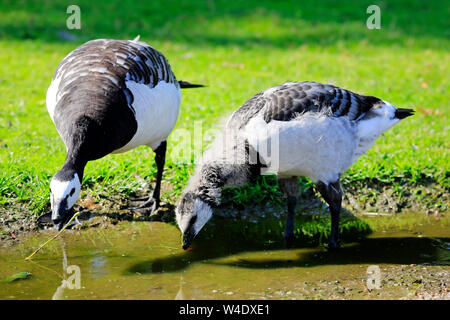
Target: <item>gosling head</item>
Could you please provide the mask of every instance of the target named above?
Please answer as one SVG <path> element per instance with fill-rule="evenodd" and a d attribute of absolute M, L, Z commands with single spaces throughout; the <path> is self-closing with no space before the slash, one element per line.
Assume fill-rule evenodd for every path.
<path fill-rule="evenodd" d="M 370 138 L 368 139 L 376 138 L 379 136 L 385 131 L 389 129 L 402 120 L 414 114 L 414 110 L 408 109 L 397 108 L 388 102 L 384 101 L 382 103 L 375 107 L 369 110 L 363 117 L 359 123 L 359 134 L 360 138 Z"/>
<path fill-rule="evenodd" d="M 75 171 L 62 171 L 62 170 L 54 175 L 50 183 L 50 197 L 52 213 L 52 220 L 55 226 L 57 226 L 59 231 L 69 220 L 73 216 L 70 213 L 71 209 L 77 200 L 81 190 L 81 182 L 78 175 Z"/>
<path fill-rule="evenodd" d="M 210 205 L 201 199 L 198 195 L 193 192 L 185 192 L 183 195 L 176 209 L 176 220 L 182 234 L 182 246 L 185 250 L 189 248 L 192 242 L 195 237 L 212 216 L 212 209 Z"/>

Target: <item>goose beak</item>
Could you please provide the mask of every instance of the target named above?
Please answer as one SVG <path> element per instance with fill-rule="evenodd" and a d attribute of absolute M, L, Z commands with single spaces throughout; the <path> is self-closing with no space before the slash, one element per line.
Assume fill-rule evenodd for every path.
<path fill-rule="evenodd" d="M 64 226 L 70 219 L 71 218 L 70 215 L 67 215 L 60 219 L 57 219 L 53 220 L 53 223 L 57 230 L 58 231 L 60 231 Z"/>
<path fill-rule="evenodd" d="M 414 114 L 415 111 L 412 109 L 406 109 L 398 108 L 395 112 L 395 118 L 399 119 L 403 119 L 410 116 Z"/>
<path fill-rule="evenodd" d="M 55 218 L 53 219 L 52 220 L 54 225 L 57 229 L 59 231 L 63 228 L 72 217 L 74 214 L 75 213 L 74 210 L 70 209 L 69 210 L 60 208 L 57 212 L 59 213 L 56 216 L 54 213 Z"/>
<path fill-rule="evenodd" d="M 182 247 L 185 251 L 186 250 L 190 247 L 192 242 L 195 237 L 195 234 L 190 230 L 188 230 L 183 234 L 182 239 Z"/>
<path fill-rule="evenodd" d="M 59 222 L 53 224 L 57 225 L 57 230 L 60 231 L 67 223 L 71 218 L 72 216 L 71 214 L 67 214 L 63 219 L 59 220 Z"/>
<path fill-rule="evenodd" d="M 66 211 L 67 211 L 65 207 L 66 203 L 66 202 L 65 198 L 60 204 L 59 206 L 52 208 L 52 219 L 53 223 L 55 226 L 59 226 L 65 219 L 66 215 Z"/>

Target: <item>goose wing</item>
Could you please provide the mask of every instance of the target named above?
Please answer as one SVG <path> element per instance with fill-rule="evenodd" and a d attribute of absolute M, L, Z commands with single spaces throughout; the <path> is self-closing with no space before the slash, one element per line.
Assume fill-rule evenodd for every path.
<path fill-rule="evenodd" d="M 123 146 L 130 141 L 138 129 L 137 118 L 136 101 L 145 101 L 150 91 L 161 82 L 171 83 L 179 89 L 179 85 L 167 60 L 161 53 L 144 42 L 123 40 L 97 39 L 85 43 L 68 54 L 58 65 L 47 93 L 47 107 L 50 115 L 67 147 L 77 144 L 79 139 L 74 138 L 81 134 L 85 137 L 83 141 L 96 141 L 95 145 L 89 148 L 99 150 L 95 157 L 99 157 Z M 130 82 L 143 85 L 151 89 L 134 92 L 127 87 Z"/>
<path fill-rule="evenodd" d="M 107 91 L 116 90 L 123 91 L 130 105 L 131 105 L 132 96 L 126 89 L 125 81 L 131 80 L 135 82 L 145 84 L 152 88 L 154 87 L 161 81 L 178 85 L 175 77 L 167 60 L 161 53 L 144 42 L 120 40 L 99 39 L 90 41 L 86 43 L 74 50 L 67 56 L 59 64 L 53 77 L 53 81 L 58 80 L 59 85 L 57 99 L 58 100 L 83 86 L 95 87 L 99 91 Z"/>
<path fill-rule="evenodd" d="M 313 82 L 291 82 L 270 88 L 257 94 L 250 99 L 234 113 L 229 123 L 240 128 L 246 125 L 251 118 L 259 114 L 263 115 L 264 119 L 267 123 L 273 120 L 284 121 L 288 121 L 294 118 L 299 114 L 306 112 L 324 112 L 335 117 L 348 116 L 350 120 L 358 120 L 364 116 L 370 109 L 382 101 L 376 97 L 360 95 L 350 91 L 332 85 Z"/>

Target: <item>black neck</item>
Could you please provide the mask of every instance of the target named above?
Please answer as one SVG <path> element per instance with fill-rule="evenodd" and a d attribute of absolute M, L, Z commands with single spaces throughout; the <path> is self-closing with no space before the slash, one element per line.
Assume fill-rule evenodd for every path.
<path fill-rule="evenodd" d="M 196 192 L 200 199 L 208 204 L 213 207 L 215 207 L 220 204 L 220 188 L 224 185 L 226 181 L 226 177 L 224 177 L 223 172 L 219 166 L 210 164 L 208 164 L 203 166 L 200 172 L 200 182 Z"/>
<path fill-rule="evenodd" d="M 60 172 L 64 172 L 71 173 L 75 172 L 78 176 L 81 184 L 81 182 L 84 174 L 84 169 L 88 161 L 84 161 L 77 153 L 69 151 L 68 153 L 67 153 L 65 162 Z"/>
<path fill-rule="evenodd" d="M 260 175 L 260 165 L 238 164 L 205 164 L 201 170 L 200 175 L 200 183 L 197 192 L 202 200 L 212 206 L 216 206 L 220 204 L 220 200 L 221 188 L 225 186 L 241 185 L 248 182 L 254 182 L 255 178 Z"/>

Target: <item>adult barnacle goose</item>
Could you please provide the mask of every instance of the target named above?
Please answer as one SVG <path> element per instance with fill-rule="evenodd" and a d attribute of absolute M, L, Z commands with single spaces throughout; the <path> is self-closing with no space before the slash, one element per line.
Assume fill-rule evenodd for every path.
<path fill-rule="evenodd" d="M 205 154 L 194 175 L 189 181 L 176 210 L 176 219 L 182 234 L 182 245 L 185 249 L 189 247 L 191 242 L 212 215 L 212 208 L 220 204 L 221 188 L 225 186 L 238 185 L 250 181 L 260 174 L 276 174 L 281 191 L 287 195 L 287 217 L 284 236 L 288 245 L 293 240 L 294 214 L 298 190 L 298 176 L 305 176 L 310 178 L 328 205 L 331 213 L 331 236 L 328 248 L 333 249 L 339 247 L 339 218 L 341 207 L 342 192 L 339 181 L 340 174 L 347 169 L 374 144 L 375 140 L 385 131 L 403 119 L 413 114 L 413 110 L 396 108 L 389 103 L 373 96 L 364 96 L 331 85 L 314 82 L 290 82 L 270 88 L 255 95 L 237 110 L 228 121 L 222 137 L 217 139 Z"/>
<path fill-rule="evenodd" d="M 157 180 L 153 193 L 141 207 L 149 207 L 153 210 L 159 206 L 160 188 L 166 152 L 166 139 L 174 127 L 177 120 L 181 98 L 180 88 L 189 88 L 202 86 L 181 81 L 177 81 L 166 58 L 159 52 L 144 42 L 140 42 L 138 37 L 132 41 L 101 39 L 89 41 L 69 53 L 58 65 L 47 93 L 46 100 L 48 111 L 67 149 L 65 164 L 53 177 L 50 182 L 52 217 L 53 222 L 60 228 L 73 216 L 68 213 L 79 197 L 84 168 L 88 161 L 98 159 L 111 153 L 121 153 L 142 145 L 148 145 L 156 152 L 155 160 L 157 165 Z"/>

